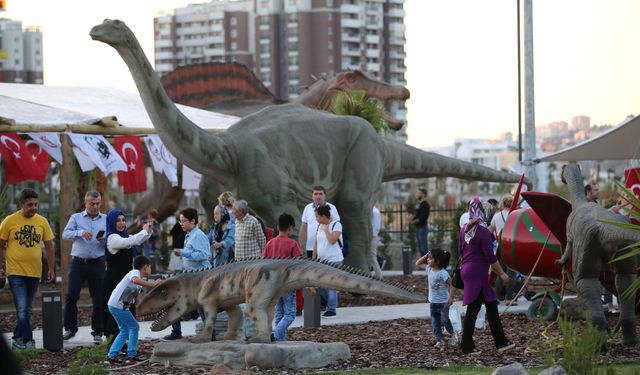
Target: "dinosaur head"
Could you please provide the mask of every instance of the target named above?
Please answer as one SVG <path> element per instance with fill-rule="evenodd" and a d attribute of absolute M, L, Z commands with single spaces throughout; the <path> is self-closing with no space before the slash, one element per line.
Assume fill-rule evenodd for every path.
<path fill-rule="evenodd" d="M 153 318 L 154 320 L 151 326 L 152 331 L 160 331 L 167 327 L 187 313 L 196 309 L 196 302 L 194 298 L 189 298 L 191 294 L 186 286 L 185 280 L 180 281 L 180 277 L 166 280 L 146 293 L 142 295 L 136 306 L 137 315 L 144 318 Z"/>
<path fill-rule="evenodd" d="M 90 31 L 89 35 L 94 40 L 100 41 L 113 46 L 125 45 L 127 40 L 130 40 L 132 33 L 125 23 L 119 20 L 115 20 L 105 19 L 102 24 L 94 26 Z"/>

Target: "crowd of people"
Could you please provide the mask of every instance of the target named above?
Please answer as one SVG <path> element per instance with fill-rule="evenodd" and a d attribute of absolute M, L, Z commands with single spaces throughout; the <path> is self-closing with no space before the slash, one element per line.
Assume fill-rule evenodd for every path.
<path fill-rule="evenodd" d="M 78 301 L 81 289 L 86 282 L 92 300 L 91 333 L 98 344 L 107 336 L 112 340 L 107 360 L 108 365 L 116 363 L 118 354 L 127 342 L 127 364 L 134 364 L 140 360 L 137 354 L 137 340 L 139 325 L 135 318 L 135 298 L 142 287 L 153 287 L 162 282 L 144 280 L 152 274 L 160 238 L 157 210 L 151 210 L 144 220 L 139 220 L 140 231 L 132 235 L 128 233 L 125 213 L 117 208 L 105 214 L 101 212 L 102 196 L 96 191 L 87 191 L 84 197 L 84 210 L 71 215 L 62 233 L 62 239 L 72 243 L 64 312 L 64 340 L 71 340 L 78 331 Z M 462 337 L 458 337 L 449 319 L 449 306 L 453 303 L 454 289 L 447 269 L 451 254 L 439 248 L 429 249 L 427 240 L 430 209 L 424 188 L 416 191 L 417 202 L 411 222 L 416 228 L 416 238 L 420 255 L 415 266 L 427 270 L 428 296 L 435 347 L 442 349 L 446 346 L 443 328 L 449 333 L 448 346 L 459 347 L 466 354 L 479 354 L 473 338 L 477 317 L 484 304 L 492 337 L 498 352 L 515 347 L 506 337 L 498 312 L 499 299 L 515 304 L 518 296 L 513 297 L 515 272 L 499 262 L 496 256 L 497 240 L 507 221 L 514 198 L 508 195 L 499 200 L 489 199 L 486 205 L 477 197 L 469 201 L 467 210 L 461 218 L 458 245 L 461 275 L 464 285 L 462 302 L 467 308 L 462 327 Z M 344 260 L 346 241 L 337 208 L 326 200 L 326 190 L 321 185 L 312 188 L 311 201 L 303 211 L 297 241 L 291 238 L 295 230 L 295 218 L 289 213 L 282 213 L 277 220 L 277 237 L 251 209 L 248 202 L 235 199 L 230 192 L 221 193 L 213 210 L 213 223 L 206 234 L 200 228 L 198 211 L 192 207 L 180 210 L 176 224 L 170 231 L 172 252 L 169 267 L 170 271 L 198 270 L 222 266 L 232 260 L 244 260 L 262 257 L 306 257 L 326 262 L 340 267 Z M 5 218 L 0 225 L 0 260 L 6 255 L 6 270 L 0 265 L 0 278 L 7 278 L 15 302 L 17 319 L 11 345 L 16 349 L 34 348 L 31 320 L 32 307 L 42 274 L 42 244 L 46 251 L 47 281 L 55 281 L 54 235 L 46 218 L 38 214 L 39 197 L 36 191 L 28 188 L 22 190 L 19 197 L 19 210 Z M 303 306 L 295 291 L 281 297 L 275 307 L 275 325 L 272 341 L 287 340 L 287 329 Z M 377 241 L 381 218 L 380 211 L 373 206 L 372 219 L 372 244 L 369 256 L 372 272 L 381 275 L 377 257 Z M 324 318 L 335 317 L 338 304 L 338 291 L 319 289 L 325 305 Z M 584 187 L 587 200 L 598 202 L 598 184 L 590 183 Z M 165 340 L 182 339 L 181 322 L 177 320 Z M 610 313 L 614 309 L 609 294 L 605 289 L 604 294 Z M 623 212 L 627 208 L 621 203 L 611 208 L 615 212 Z M 493 287 L 488 276 L 492 272 L 498 276 Z M 200 308 L 196 314 L 204 321 L 204 311 Z"/>

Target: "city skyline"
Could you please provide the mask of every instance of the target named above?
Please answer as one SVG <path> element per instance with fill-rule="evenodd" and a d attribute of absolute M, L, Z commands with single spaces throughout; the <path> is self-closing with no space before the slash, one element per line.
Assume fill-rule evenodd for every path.
<path fill-rule="evenodd" d="M 516 25 L 516 3 L 464 2 L 405 0 L 407 86 L 413 95 L 407 103 L 409 144 L 419 147 L 448 146 L 459 137 L 494 138 L 509 130 L 517 137 Z M 617 124 L 630 114 L 640 113 L 640 94 L 637 89 L 640 83 L 640 55 L 635 38 L 640 34 L 640 24 L 633 19 L 640 11 L 640 3 L 629 0 L 596 0 L 586 1 L 568 0 L 561 3 L 533 2 L 536 124 L 543 125 L 556 121 L 569 121 L 573 116 L 589 115 L 592 124 Z M 132 92 L 136 91 L 129 72 L 120 57 L 109 47 L 90 40 L 88 30 L 104 18 L 117 18 L 125 21 L 138 38 L 149 59 L 153 62 L 153 17 L 163 10 L 170 10 L 200 1 L 186 0 L 164 0 L 129 2 L 114 0 L 110 2 L 67 0 L 64 7 L 32 0 L 8 0 L 8 11 L 1 16 L 23 22 L 23 26 L 40 25 L 43 33 L 44 47 L 44 80 L 47 85 L 100 86 L 114 87 Z M 69 21 L 68 9 L 73 9 L 74 21 Z"/>

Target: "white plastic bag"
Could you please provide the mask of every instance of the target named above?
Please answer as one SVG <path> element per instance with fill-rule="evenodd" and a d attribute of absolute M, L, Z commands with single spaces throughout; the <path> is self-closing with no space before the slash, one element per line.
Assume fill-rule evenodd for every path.
<path fill-rule="evenodd" d="M 482 305 L 477 317 L 475 324 L 475 328 L 481 330 L 485 329 L 485 320 L 486 310 L 484 305 Z"/>
<path fill-rule="evenodd" d="M 455 332 L 459 333 L 462 329 L 461 314 L 458 308 L 453 306 L 450 306 L 449 311 L 449 318 Z"/>

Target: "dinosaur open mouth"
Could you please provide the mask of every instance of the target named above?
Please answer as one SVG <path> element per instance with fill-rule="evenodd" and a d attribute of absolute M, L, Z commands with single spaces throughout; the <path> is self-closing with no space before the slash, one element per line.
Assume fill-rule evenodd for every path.
<path fill-rule="evenodd" d="M 164 319 L 166 317 L 168 308 L 162 308 L 161 310 L 148 314 L 144 315 L 140 317 L 142 320 L 149 320 L 153 319 L 154 320 L 152 324 L 151 323 L 151 328 L 154 332 L 157 329 L 162 329 L 166 327 L 160 327 L 160 321 Z"/>

